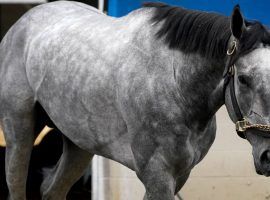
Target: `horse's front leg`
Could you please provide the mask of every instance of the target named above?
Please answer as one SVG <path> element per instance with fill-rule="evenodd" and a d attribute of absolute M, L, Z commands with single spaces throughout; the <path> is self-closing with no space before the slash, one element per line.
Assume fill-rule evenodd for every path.
<path fill-rule="evenodd" d="M 138 140 L 137 142 L 141 143 L 141 145 L 135 145 L 140 148 L 133 148 L 133 150 L 136 166 L 136 173 L 138 177 L 142 182 L 145 186 L 146 192 L 144 200 L 174 200 L 175 188 L 175 178 L 172 170 L 166 161 L 166 158 L 158 151 L 159 147 L 147 142 L 147 139 L 143 143 L 142 140 Z M 149 145 L 147 148 L 147 143 Z"/>
<path fill-rule="evenodd" d="M 174 187 L 175 189 L 174 195 L 175 195 L 179 192 L 186 182 L 190 174 L 190 171 L 176 178 L 176 181 L 174 182 L 175 179 L 168 173 L 163 173 L 162 172 L 158 173 L 153 173 L 158 175 L 163 178 L 160 180 L 159 178 L 152 178 L 152 181 L 154 184 L 150 186 L 150 189 L 148 189 L 144 197 L 144 200 L 149 200 L 152 198 L 153 194 L 151 194 L 152 187 L 156 187 L 156 186 L 158 187 L 154 189 L 157 190 L 159 189 L 157 188 L 162 188 L 158 190 L 160 191 L 154 191 L 153 193 L 157 194 L 159 197 L 164 191 L 166 196 L 162 197 L 163 198 L 170 199 L 172 195 L 171 192 L 172 190 L 170 189 Z M 163 184 L 161 181 L 164 181 L 168 183 L 167 184 L 163 182 Z M 166 180 L 166 174 L 167 174 L 167 182 Z M 170 185 L 171 182 L 174 183 Z M 160 182 L 157 182 L 158 180 Z M 175 185 L 172 185 L 174 184 L 175 182 Z M 156 179 L 156 181 L 154 179 Z M 164 186 L 165 184 L 165 188 Z M 155 198 L 157 198 L 156 196 Z"/>
<path fill-rule="evenodd" d="M 65 200 L 66 196 L 70 189 L 73 184 L 82 176 L 91 160 L 93 155 L 77 146 L 71 141 L 67 137 L 63 136 L 63 153 L 57 164 L 50 172 L 45 175 L 41 188 L 42 198 L 44 200 Z"/>
<path fill-rule="evenodd" d="M 158 173 L 155 173 L 155 176 L 160 176 L 159 178 L 157 177 L 152 177 L 144 183 L 146 188 L 146 192 L 144 198 L 144 200 L 174 200 L 174 191 L 175 185 L 174 178 L 170 175 L 167 173 L 162 172 Z"/>
<path fill-rule="evenodd" d="M 146 192 L 144 200 L 174 200 L 175 192 L 181 188 L 187 179 L 188 175 L 185 176 L 181 181 L 176 178 L 180 175 L 178 174 L 183 174 L 191 169 L 192 164 L 194 155 L 192 153 L 186 145 L 186 141 L 184 137 L 171 134 L 155 133 L 147 131 L 143 131 L 136 134 L 132 143 L 132 150 L 135 161 L 136 174 L 145 186 Z"/>
<path fill-rule="evenodd" d="M 166 164 L 162 160 L 161 155 L 156 155 L 151 158 L 151 159 L 144 170 L 136 173 L 145 186 L 146 192 L 144 199 L 145 200 L 174 200 L 175 188 L 175 178 L 171 172 Z"/>

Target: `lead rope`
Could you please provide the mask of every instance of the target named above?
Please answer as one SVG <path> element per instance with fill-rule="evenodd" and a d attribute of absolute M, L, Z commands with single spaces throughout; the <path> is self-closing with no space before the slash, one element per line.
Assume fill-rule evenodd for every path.
<path fill-rule="evenodd" d="M 270 132 L 270 126 L 269 125 L 257 124 L 251 124 L 247 121 L 246 120 L 246 125 L 244 127 L 245 129 L 249 129 L 253 128 L 258 129 L 263 131 L 267 131 Z"/>

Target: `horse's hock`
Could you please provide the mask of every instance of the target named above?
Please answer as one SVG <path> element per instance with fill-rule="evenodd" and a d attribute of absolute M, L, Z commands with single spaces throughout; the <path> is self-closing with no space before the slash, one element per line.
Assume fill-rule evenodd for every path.
<path fill-rule="evenodd" d="M 269 199 L 270 195 L 269 178 L 258 176 L 255 171 L 250 146 L 246 141 L 239 138 L 235 133 L 234 126 L 228 117 L 227 112 L 223 106 L 217 114 L 217 133 L 215 142 L 203 161 L 199 165 L 194 168 L 190 178 L 182 189 L 181 196 L 185 199 L 200 200 L 211 200 L 215 199 L 222 200 L 260 200 Z M 138 200 L 143 198 L 144 188 L 137 178 L 135 173 L 119 164 L 97 156 L 93 161 L 93 190 L 94 196 L 93 200 L 127 200 Z"/>

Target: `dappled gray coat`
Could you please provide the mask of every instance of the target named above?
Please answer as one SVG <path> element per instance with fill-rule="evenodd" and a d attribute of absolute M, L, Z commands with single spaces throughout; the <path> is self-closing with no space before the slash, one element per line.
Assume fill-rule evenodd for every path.
<path fill-rule="evenodd" d="M 233 37 L 241 43 L 241 33 L 250 30 L 245 28 L 242 16 L 238 7 L 234 11 L 232 19 L 232 34 L 230 28 L 230 21 L 227 17 L 158 4 L 148 4 L 147 8 L 139 9 L 124 17 L 117 19 L 106 16 L 93 8 L 80 3 L 61 1 L 35 7 L 22 17 L 9 31 L 1 43 L 0 50 L 0 122 L 5 134 L 7 144 L 6 165 L 7 182 L 12 200 L 25 199 L 25 184 L 29 158 L 35 136 L 46 124 L 58 129 L 64 134 L 64 149 L 63 154 L 57 166 L 47 174 L 41 188 L 43 199 L 64 199 L 71 186 L 80 176 L 94 154 L 103 156 L 119 162 L 134 170 L 147 189 L 145 199 L 152 200 L 173 200 L 175 193 L 179 191 L 185 182 L 192 168 L 205 156 L 215 137 L 216 126 L 215 121 L 215 112 L 224 102 L 223 77 L 228 43 Z M 257 37 L 255 42 L 248 46 L 249 50 L 262 44 L 261 37 Z M 255 25 L 250 24 L 250 29 L 256 29 Z M 244 62 L 249 58 L 243 57 Z"/>

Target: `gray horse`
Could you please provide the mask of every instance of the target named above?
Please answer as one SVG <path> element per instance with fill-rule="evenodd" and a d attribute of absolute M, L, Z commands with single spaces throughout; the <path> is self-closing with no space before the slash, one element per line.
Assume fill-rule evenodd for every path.
<path fill-rule="evenodd" d="M 204 158 L 214 140 L 216 129 L 215 113 L 225 103 L 234 123 L 238 120 L 237 107 L 249 123 L 260 123 L 266 126 L 270 121 L 269 115 L 270 109 L 270 35 L 266 28 L 258 22 L 252 22 L 244 20 L 238 6 L 235 7 L 231 17 L 173 7 L 159 3 L 150 3 L 124 17 L 118 19 L 106 16 L 95 9 L 80 3 L 60 1 L 35 7 L 22 17 L 8 32 L 1 43 L 0 50 L 0 121 L 7 141 L 6 156 L 6 177 L 11 200 L 26 200 L 25 186 L 30 155 L 35 137 L 46 124 L 58 129 L 63 133 L 64 146 L 63 153 L 56 167 L 47 174 L 41 188 L 43 199 L 63 200 L 71 186 L 82 174 L 92 157 L 96 154 L 116 161 L 134 170 L 146 189 L 145 200 L 173 200 L 175 194 L 182 188 L 194 166 Z M 258 173 L 270 176 L 270 140 L 267 132 L 240 125 L 241 129 L 245 129 L 244 135 L 252 145 L 255 164 Z M 230 80 L 233 89 L 227 89 Z M 232 74 L 232 66 L 236 66 Z"/>

